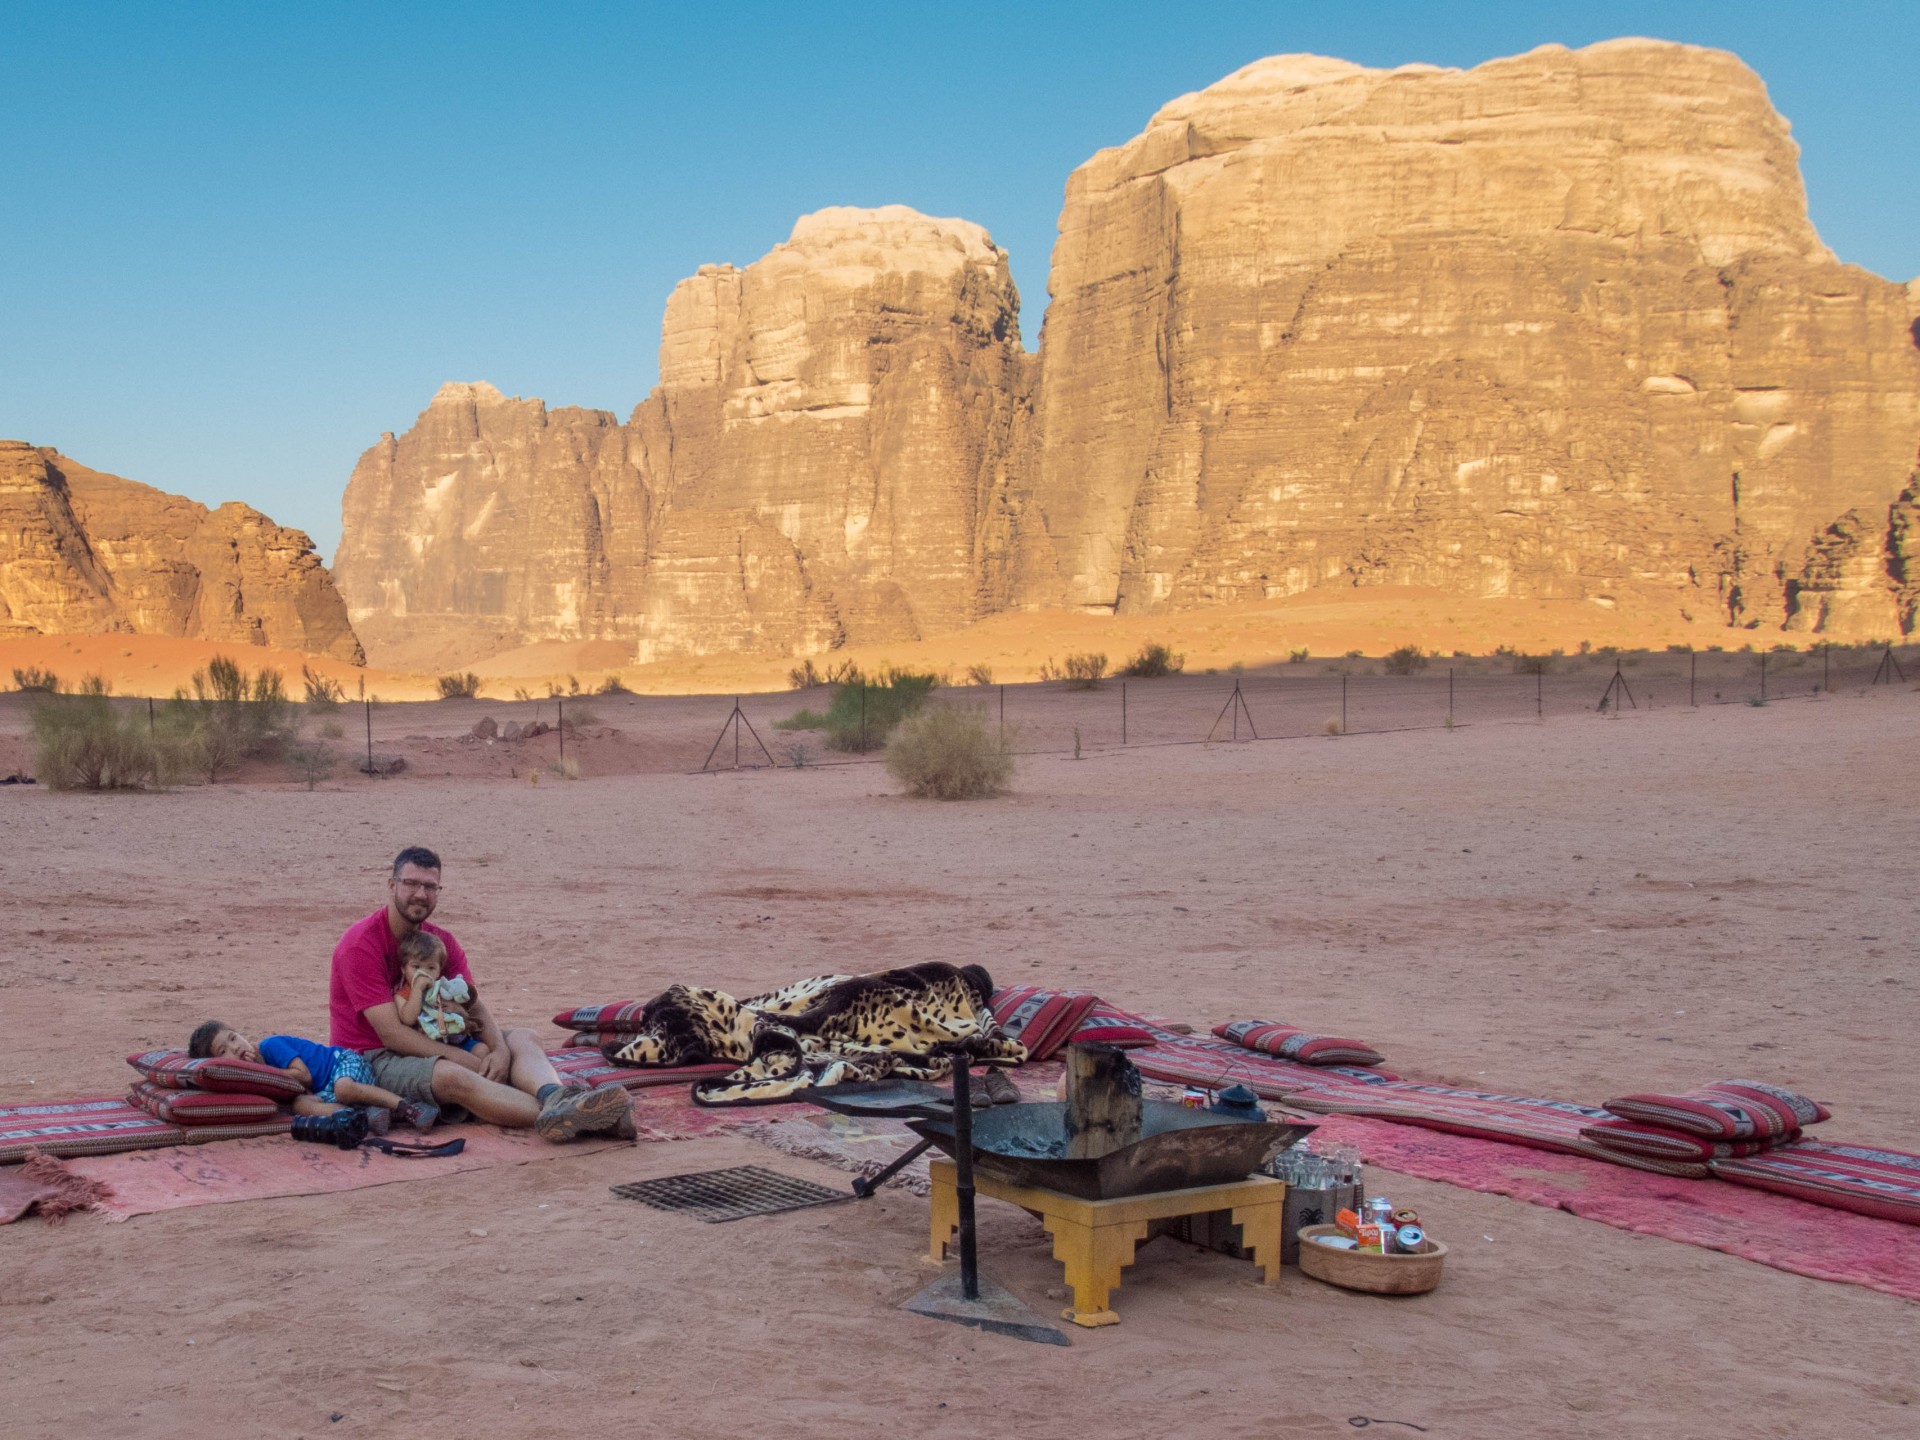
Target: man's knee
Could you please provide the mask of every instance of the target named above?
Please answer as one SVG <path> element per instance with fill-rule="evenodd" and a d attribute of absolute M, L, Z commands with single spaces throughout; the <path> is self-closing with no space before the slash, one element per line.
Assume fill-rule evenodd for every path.
<path fill-rule="evenodd" d="M 534 1031 L 528 1028 L 517 1027 L 503 1031 L 504 1040 L 511 1051 L 528 1045 L 545 1052 Z"/>

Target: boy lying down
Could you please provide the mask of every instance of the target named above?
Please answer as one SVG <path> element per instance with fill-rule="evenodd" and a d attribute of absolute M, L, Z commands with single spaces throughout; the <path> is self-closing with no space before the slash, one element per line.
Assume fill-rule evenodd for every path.
<path fill-rule="evenodd" d="M 365 1057 L 351 1048 L 330 1046 L 295 1036 L 277 1035 L 255 1042 L 222 1021 L 208 1019 L 194 1030 L 187 1045 L 190 1058 L 220 1057 L 262 1063 L 292 1073 L 309 1091 L 295 1099 L 292 1106 L 298 1114 L 325 1115 L 350 1106 L 365 1110 L 372 1133 L 385 1134 L 393 1117 L 423 1133 L 439 1119 L 439 1108 L 432 1104 L 407 1101 L 374 1083 L 372 1071 Z"/>

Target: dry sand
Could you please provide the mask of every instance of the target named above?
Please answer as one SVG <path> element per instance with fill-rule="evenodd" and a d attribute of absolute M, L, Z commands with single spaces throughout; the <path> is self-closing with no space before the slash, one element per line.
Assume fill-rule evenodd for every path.
<path fill-rule="evenodd" d="M 900 799 L 877 766 L 721 774 L 596 774 L 576 784 L 423 772 L 468 720 L 395 708 L 374 712 L 420 762 L 400 780 L 253 784 L 109 797 L 0 789 L 6 903 L 0 1103 L 121 1089 L 128 1051 L 177 1040 L 201 1017 L 320 1031 L 327 955 L 342 926 L 379 903 L 384 862 L 402 844 L 433 843 L 448 859 L 442 912 L 507 1018 L 540 1024 L 565 1002 L 646 995 L 677 979 L 743 990 L 803 974 L 944 958 L 1097 989 L 1120 1003 L 1198 1022 L 1265 1014 L 1371 1039 L 1403 1072 L 1572 1099 L 1747 1074 L 1809 1089 L 1836 1112 L 1826 1133 L 1920 1150 L 1913 931 L 1917 694 L 1883 687 L 1865 697 L 1721 706 L 1233 746 L 1176 745 L 1028 758 L 1011 798 L 953 807 Z M 1387 1302 L 1326 1289 L 1292 1271 L 1268 1290 L 1241 1264 L 1162 1240 L 1145 1249 L 1116 1300 L 1123 1324 L 1044 1349 L 903 1315 L 893 1307 L 924 1283 L 925 1204 L 909 1195 L 710 1227 L 611 1198 L 610 1183 L 752 1162 L 843 1184 L 841 1175 L 731 1136 L 574 1157 L 352 1193 L 0 1231 L 0 1327 L 9 1435 L 930 1435 L 1342 1436 L 1352 1415 L 1404 1420 L 1453 1437 L 1906 1435 L 1920 1430 L 1912 1304 L 1445 1185 L 1375 1177 L 1457 1247 L 1445 1286 L 1427 1297 Z M 1035 1221 L 987 1202 L 981 1243 L 987 1271 L 1041 1309 L 1058 1306 L 1058 1270 Z M 665 763 L 711 743 L 714 702 L 643 706 L 614 725 Z M 21 707 L 0 704 L 0 737 L 20 755 Z"/>

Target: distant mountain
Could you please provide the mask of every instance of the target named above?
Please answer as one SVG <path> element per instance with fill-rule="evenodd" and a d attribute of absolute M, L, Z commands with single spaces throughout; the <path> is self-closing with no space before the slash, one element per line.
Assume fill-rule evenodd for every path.
<path fill-rule="evenodd" d="M 79 634 L 121 632 L 273 646 L 364 664 L 363 652 L 330 577 L 305 533 L 281 527 L 243 503 L 231 502 L 214 509 L 133 481 L 89 469 L 51 450 L 9 439 L 0 442 L 0 634 Z"/>
<path fill-rule="evenodd" d="M 930 636 L 1007 609 L 1150 613 L 1356 587 L 1417 585 L 1467 597 L 1590 602 L 1596 611 L 1855 639 L 1913 630 L 1920 597 L 1920 526 L 1911 474 L 1920 444 L 1920 349 L 1913 292 L 1833 259 L 1809 223 L 1794 143 L 1759 79 L 1731 54 L 1662 42 L 1621 39 L 1573 51 L 1555 45 L 1464 71 L 1417 65 L 1382 71 L 1307 55 L 1267 58 L 1160 110 L 1140 136 L 1087 160 L 1068 180 L 1039 356 L 1021 350 L 1006 257 L 977 226 L 897 208 L 820 211 L 753 266 L 705 266 L 668 300 L 658 389 L 628 418 L 507 399 L 487 385 L 447 386 L 410 432 L 367 451 L 348 486 L 337 569 L 342 595 L 377 662 L 459 664 L 534 640 L 605 638 L 633 644 L 638 659 L 735 651 L 797 653 Z"/>

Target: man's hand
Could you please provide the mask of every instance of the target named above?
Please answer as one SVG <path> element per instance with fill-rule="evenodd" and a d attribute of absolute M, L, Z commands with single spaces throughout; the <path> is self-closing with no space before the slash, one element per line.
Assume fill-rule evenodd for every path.
<path fill-rule="evenodd" d="M 511 1070 L 511 1054 L 503 1047 L 489 1047 L 477 1066 L 478 1072 L 483 1078 L 503 1084 L 508 1083 Z M 471 1052 L 462 1051 L 461 1053 L 471 1058 Z"/>

